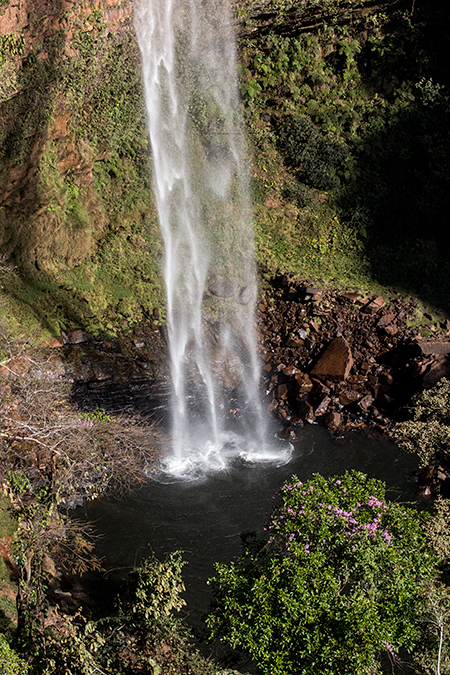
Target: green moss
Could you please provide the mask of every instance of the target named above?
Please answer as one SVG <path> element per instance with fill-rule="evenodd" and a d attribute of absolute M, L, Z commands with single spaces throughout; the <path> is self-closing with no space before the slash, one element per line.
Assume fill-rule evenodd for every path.
<path fill-rule="evenodd" d="M 16 619 L 15 593 L 16 589 L 15 584 L 11 582 L 11 572 L 1 555 L 0 558 L 0 631 L 4 633 L 10 632 Z M 11 536 L 17 531 L 17 521 L 12 517 L 10 507 L 10 501 L 5 495 L 0 495 L 0 540 L 7 536 Z"/>
<path fill-rule="evenodd" d="M 27 330 L 43 335 L 57 335 L 63 329 L 80 326 L 96 333 L 108 324 L 113 327 L 118 320 L 135 321 L 163 303 L 160 273 L 161 243 L 151 191 L 145 109 L 141 89 L 140 56 L 133 32 L 109 33 L 102 10 L 82 11 L 75 7 L 61 16 L 61 27 L 65 21 L 71 30 L 47 36 L 21 61 L 17 96 L 0 104 L 0 177 L 7 179 L 12 168 L 32 162 L 19 207 L 13 214 L 7 205 L 0 213 L 0 232 L 17 264 L 16 273 L 7 275 L 2 279 L 3 313 L 13 315 Z M 53 128 L 61 114 L 61 101 L 69 135 L 52 137 Z M 14 35 L 0 45 L 11 51 L 18 38 Z M 0 70 L 9 62 L 7 58 Z"/>
<path fill-rule="evenodd" d="M 10 507 L 11 506 L 10 501 L 5 495 L 0 494 L 0 537 L 11 535 L 16 531 L 17 527 L 17 521 L 12 517 Z"/>

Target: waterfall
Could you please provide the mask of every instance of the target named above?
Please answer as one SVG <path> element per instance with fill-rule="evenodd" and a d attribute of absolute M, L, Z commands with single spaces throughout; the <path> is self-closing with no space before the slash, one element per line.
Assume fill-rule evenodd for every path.
<path fill-rule="evenodd" d="M 257 294 L 248 170 L 236 72 L 235 44 L 229 0 L 135 0 L 135 26 L 142 55 L 143 78 L 154 167 L 154 189 L 165 250 L 166 307 L 173 387 L 172 402 L 172 447 L 167 468 L 170 473 L 190 476 L 223 468 L 236 455 L 252 460 L 269 457 L 266 416 L 260 398 L 260 367 L 257 354 L 254 324 L 254 308 Z"/>

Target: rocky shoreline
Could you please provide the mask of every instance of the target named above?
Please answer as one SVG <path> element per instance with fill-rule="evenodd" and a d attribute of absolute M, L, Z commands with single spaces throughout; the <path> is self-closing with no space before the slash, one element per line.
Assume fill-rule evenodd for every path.
<path fill-rule="evenodd" d="M 444 310 L 440 316 L 427 314 L 416 299 L 392 293 L 390 297 L 366 293 L 356 288 L 346 290 L 323 287 L 316 283 L 299 281 L 288 273 L 278 273 L 266 287 L 257 306 L 257 329 L 267 407 L 271 415 L 282 422 L 285 437 L 294 437 L 297 429 L 304 424 L 320 423 L 336 435 L 352 429 L 370 426 L 390 436 L 396 423 L 408 418 L 412 395 L 432 386 L 442 377 L 450 377 L 450 323 Z M 152 385 L 166 397 L 169 377 L 166 333 L 164 324 L 156 317 L 147 324 L 130 327 L 118 339 L 92 338 L 81 331 L 75 331 L 52 342 L 51 347 L 62 347 L 64 366 L 74 379 L 74 399 L 80 406 L 84 399 L 101 406 L 110 388 L 117 405 L 122 387 L 124 402 L 142 389 L 146 396 Z"/>

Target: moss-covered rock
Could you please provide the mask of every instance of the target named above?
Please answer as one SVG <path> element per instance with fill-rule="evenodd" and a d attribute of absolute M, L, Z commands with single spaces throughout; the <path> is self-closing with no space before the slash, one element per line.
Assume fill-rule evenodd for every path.
<path fill-rule="evenodd" d="M 67 7 L 64 3 L 47 3 L 43 1 L 33 3 L 33 11 L 24 3 L 8 3 L 0 15 L 0 56 L 1 88 L 0 95 L 0 222 L 1 254 L 11 256 L 17 266 L 16 273 L 4 280 L 3 289 L 9 309 L 33 316 L 33 322 L 55 335 L 69 326 L 83 327 L 96 332 L 108 323 L 114 326 L 120 319 L 136 320 L 162 302 L 159 262 L 161 247 L 155 208 L 150 189 L 149 151 L 140 79 L 140 58 L 132 24 L 132 5 L 131 1 L 93 2 L 82 0 Z"/>

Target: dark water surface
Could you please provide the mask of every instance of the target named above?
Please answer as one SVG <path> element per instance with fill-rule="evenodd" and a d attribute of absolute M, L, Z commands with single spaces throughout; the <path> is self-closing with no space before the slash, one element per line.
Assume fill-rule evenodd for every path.
<path fill-rule="evenodd" d="M 153 481 L 121 499 L 101 499 L 86 505 L 85 514 L 101 535 L 96 550 L 110 574 L 122 574 L 153 550 L 159 558 L 174 550 L 181 550 L 188 563 L 184 568 L 188 621 L 194 626 L 199 626 L 202 616 L 208 608 L 210 597 L 206 579 L 212 575 L 214 561 L 229 561 L 240 554 L 240 533 L 253 530 L 261 531 L 268 519 L 273 505 L 273 496 L 278 487 L 294 474 L 304 481 L 317 472 L 330 476 L 350 469 L 360 470 L 387 483 L 390 499 L 415 500 L 417 459 L 401 451 L 388 439 L 353 433 L 344 439 L 333 440 L 327 431 L 317 426 L 307 426 L 300 431 L 290 463 L 278 467 L 265 465 L 240 465 L 202 480 L 191 482 L 160 483 Z"/>

